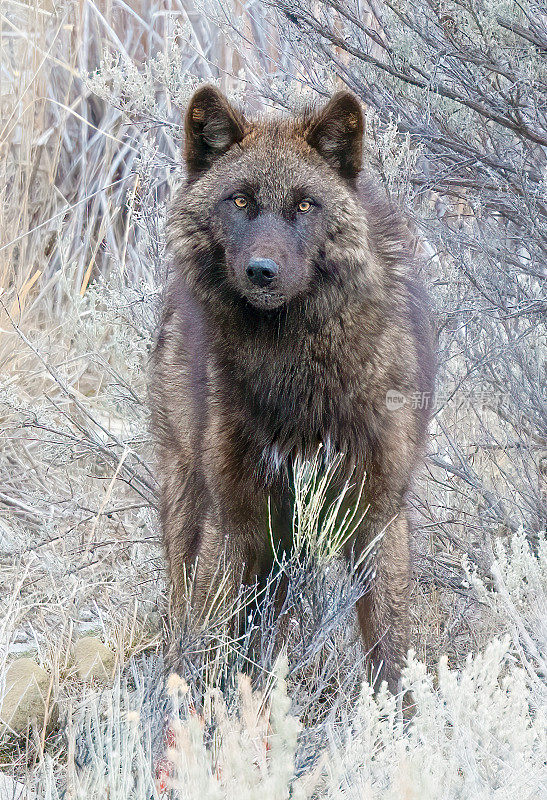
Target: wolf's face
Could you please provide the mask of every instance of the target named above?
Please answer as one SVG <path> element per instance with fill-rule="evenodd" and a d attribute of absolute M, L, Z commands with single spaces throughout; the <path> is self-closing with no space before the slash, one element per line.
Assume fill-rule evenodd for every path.
<path fill-rule="evenodd" d="M 325 243 L 333 234 L 333 222 L 354 191 L 355 181 L 361 165 L 362 117 L 358 101 L 350 93 L 338 93 L 322 110 L 293 119 L 248 123 L 217 89 L 207 85 L 196 92 L 190 103 L 186 117 L 186 159 L 189 177 L 183 202 L 195 222 L 200 217 L 199 235 L 194 238 L 194 244 L 215 253 L 214 258 L 202 259 L 201 276 L 210 294 L 218 286 L 244 299 L 253 307 L 263 310 L 280 308 L 295 298 L 304 296 L 328 269 L 325 259 Z"/>
<path fill-rule="evenodd" d="M 314 274 L 313 264 L 317 259 L 324 223 L 324 208 L 320 182 L 311 169 L 305 174 L 298 163 L 286 164 L 288 146 L 283 147 L 282 156 L 276 146 L 275 136 L 269 141 L 262 134 L 237 161 L 237 170 L 215 204 L 213 215 L 223 245 L 227 279 L 236 291 L 256 307 L 266 309 L 279 307 L 296 296 L 304 294 Z"/>

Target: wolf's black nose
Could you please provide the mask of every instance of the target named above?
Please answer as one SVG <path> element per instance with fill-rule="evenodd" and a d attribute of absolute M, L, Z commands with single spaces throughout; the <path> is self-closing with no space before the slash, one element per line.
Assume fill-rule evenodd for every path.
<path fill-rule="evenodd" d="M 278 266 L 273 260 L 264 258 L 252 258 L 246 269 L 246 273 L 250 281 L 254 284 L 262 288 L 271 284 L 277 275 L 279 270 Z"/>

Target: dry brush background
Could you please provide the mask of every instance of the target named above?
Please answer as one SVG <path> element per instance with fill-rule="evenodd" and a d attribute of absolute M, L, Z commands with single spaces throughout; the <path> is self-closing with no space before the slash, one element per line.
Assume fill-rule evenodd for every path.
<path fill-rule="evenodd" d="M 171 765 L 174 797 L 490 798 L 547 797 L 544 712 L 547 695 L 547 597 L 544 277 L 547 248 L 546 7 L 540 3 L 444 2 L 242 2 L 171 0 L 163 2 L 4 0 L 0 9 L 2 58 L 0 88 L 0 409 L 3 441 L 0 454 L 1 678 L 17 656 L 32 656 L 50 677 L 45 693 L 52 724 L 22 738 L 1 730 L 0 769 L 27 781 L 41 797 L 95 798 L 160 797 L 152 765 L 160 750 L 163 713 L 170 706 L 175 719 Z M 155 510 L 153 455 L 147 430 L 146 369 L 165 273 L 163 222 L 166 201 L 181 175 L 181 115 L 189 94 L 201 80 L 214 80 L 250 111 L 290 108 L 325 97 L 343 83 L 362 97 L 367 112 L 367 161 L 395 200 L 405 206 L 425 249 L 424 271 L 433 299 L 441 366 L 432 430 L 431 454 L 412 499 L 416 530 L 413 656 L 406 674 L 418 707 L 413 723 L 403 729 L 396 699 L 363 690 L 351 610 L 356 588 L 323 553 L 288 564 L 295 621 L 284 660 L 275 659 L 269 614 L 256 620 L 266 635 L 259 664 L 249 662 L 249 639 L 233 642 L 218 628 L 181 644 L 182 677 L 164 697 L 160 684 L 164 568 Z M 90 633 L 101 638 L 114 658 L 114 689 L 81 682 L 73 655 L 76 642 Z"/>

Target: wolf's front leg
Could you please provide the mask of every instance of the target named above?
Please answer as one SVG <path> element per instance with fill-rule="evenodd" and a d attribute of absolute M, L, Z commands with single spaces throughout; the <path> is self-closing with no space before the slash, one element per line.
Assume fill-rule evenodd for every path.
<path fill-rule="evenodd" d="M 205 519 L 195 565 L 195 575 L 191 595 L 191 605 L 192 615 L 197 624 L 204 624 L 212 615 L 219 619 L 224 615 L 227 619 L 234 610 L 241 584 L 252 584 L 260 571 L 268 548 L 267 507 L 266 500 L 256 493 L 249 493 L 245 487 L 240 486 L 213 493 L 212 505 Z"/>

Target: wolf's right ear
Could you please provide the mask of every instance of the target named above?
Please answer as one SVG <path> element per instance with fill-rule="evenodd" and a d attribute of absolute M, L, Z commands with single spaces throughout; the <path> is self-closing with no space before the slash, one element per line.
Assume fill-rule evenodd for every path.
<path fill-rule="evenodd" d="M 245 130 L 245 120 L 242 114 L 232 106 L 222 92 L 212 85 L 208 84 L 198 89 L 191 98 L 185 117 L 185 158 L 189 177 L 193 178 L 208 169 L 216 158 L 224 153 L 233 145 L 243 138 Z"/>

